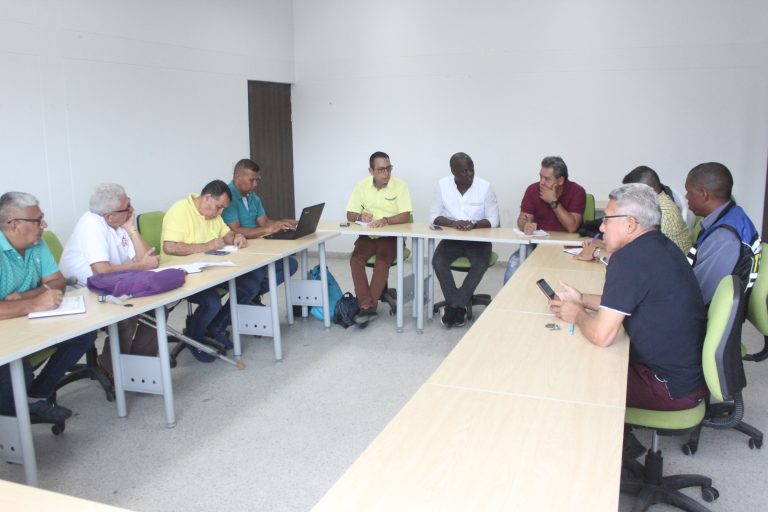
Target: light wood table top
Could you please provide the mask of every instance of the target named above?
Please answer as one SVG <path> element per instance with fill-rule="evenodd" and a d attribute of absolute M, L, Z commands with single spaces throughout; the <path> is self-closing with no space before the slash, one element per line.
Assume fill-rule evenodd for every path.
<path fill-rule="evenodd" d="M 516 234 L 512 228 L 481 228 L 468 231 L 463 231 L 447 227 L 441 227 L 437 230 L 433 229 L 431 224 L 425 223 L 407 223 L 385 226 L 381 228 L 372 229 L 353 223 L 346 227 L 340 226 L 340 221 L 323 221 L 318 225 L 319 230 L 351 235 L 392 236 L 402 236 L 420 238 L 430 238 L 438 240 L 444 239 L 504 243 L 513 243 L 526 245 L 532 241 L 531 237 L 527 237 Z"/>
<path fill-rule="evenodd" d="M 532 244 L 555 244 L 564 245 L 562 244 L 580 245 L 585 240 L 589 238 L 580 236 L 578 233 L 574 233 L 551 231 L 547 237 L 531 237 L 530 239 Z"/>
<path fill-rule="evenodd" d="M 617 511 L 624 409 L 528 398 L 494 393 L 440 387 L 427 384 L 418 391 L 393 420 L 316 506 L 314 511 L 506 511 Z M 601 464 L 610 459 L 616 464 Z"/>
<path fill-rule="evenodd" d="M 629 344 L 623 330 L 612 346 L 604 348 L 593 345 L 576 329 L 573 335 L 569 335 L 569 325 L 554 317 L 514 312 L 499 308 L 488 308 L 429 379 L 430 384 L 541 398 L 624 408 Z M 545 326 L 551 323 L 558 325 L 560 330 L 551 330 Z"/>
<path fill-rule="evenodd" d="M 232 253 L 233 255 L 238 253 L 247 254 L 289 255 L 322 243 L 339 236 L 338 229 L 334 232 L 330 231 L 318 231 L 295 240 L 283 240 L 265 239 L 261 238 L 248 240 L 248 245 Z"/>
<path fill-rule="evenodd" d="M 606 265 L 592 261 L 583 261 L 575 259 L 573 256 L 564 252 L 564 246 L 560 244 L 542 244 L 536 246 L 536 249 L 530 252 L 523 265 L 529 266 L 546 267 L 565 270 L 575 270 L 597 272 L 604 275 Z"/>
<path fill-rule="evenodd" d="M 88 512 L 113 512 L 126 511 L 127 509 L 119 508 L 54 492 L 48 491 L 33 487 L 0 480 L 0 510 L 10 511 L 41 512 L 65 512 L 69 511 Z"/>

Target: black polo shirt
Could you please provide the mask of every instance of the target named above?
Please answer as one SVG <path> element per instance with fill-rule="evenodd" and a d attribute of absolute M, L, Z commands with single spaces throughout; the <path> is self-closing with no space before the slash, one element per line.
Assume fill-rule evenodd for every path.
<path fill-rule="evenodd" d="M 630 361 L 648 366 L 662 379 L 666 381 L 673 398 L 679 398 L 699 389 L 703 382 L 701 355 L 706 326 L 706 312 L 699 286 L 691 268 L 681 250 L 659 231 L 652 231 L 642 235 L 613 254 L 607 270 L 601 306 L 626 314 L 623 325 L 630 338 Z"/>

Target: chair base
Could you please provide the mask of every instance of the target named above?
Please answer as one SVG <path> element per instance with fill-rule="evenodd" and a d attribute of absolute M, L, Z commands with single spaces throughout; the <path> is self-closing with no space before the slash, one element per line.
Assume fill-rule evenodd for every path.
<path fill-rule="evenodd" d="M 741 421 L 731 428 L 748 436 L 748 445 L 750 449 L 760 449 L 763 444 L 763 433 L 759 430 L 747 423 Z M 734 410 L 734 403 L 718 403 L 710 405 L 707 417 L 710 418 L 727 417 L 733 414 Z M 691 432 L 688 442 L 682 445 L 682 450 L 685 455 L 690 455 L 695 454 L 698 448 L 702 425 L 700 425 Z"/>
<path fill-rule="evenodd" d="M 469 321 L 473 320 L 473 306 L 482 306 L 487 307 L 491 303 L 492 299 L 489 294 L 474 294 L 471 299 L 471 303 L 466 307 L 467 315 L 467 320 Z M 433 304 L 433 313 L 435 314 L 439 313 L 439 310 L 447 305 L 447 301 L 441 301 Z"/>
<path fill-rule="evenodd" d="M 97 352 L 95 347 L 91 347 L 86 354 L 86 364 L 76 364 L 56 385 L 57 390 L 70 383 L 79 380 L 84 379 L 97 380 L 104 390 L 107 401 L 112 402 L 115 400 L 114 388 L 112 383 L 108 377 L 98 368 L 97 361 Z"/>
<path fill-rule="evenodd" d="M 679 490 L 691 487 L 701 487 L 702 497 L 706 502 L 711 502 L 719 497 L 719 492 L 713 486 L 710 478 L 702 475 L 690 474 L 663 476 L 663 458 L 660 451 L 649 450 L 646 456 L 644 466 L 635 460 L 624 461 L 620 489 L 621 493 L 637 495 L 637 500 L 633 507 L 632 512 L 646 511 L 653 504 L 665 503 L 690 512 L 709 512 L 711 511 Z"/>
<path fill-rule="evenodd" d="M 760 351 L 753 354 L 748 354 L 743 357 L 743 360 L 747 361 L 758 362 L 765 361 L 763 360 L 768 359 L 768 336 L 764 336 L 764 346 Z"/>

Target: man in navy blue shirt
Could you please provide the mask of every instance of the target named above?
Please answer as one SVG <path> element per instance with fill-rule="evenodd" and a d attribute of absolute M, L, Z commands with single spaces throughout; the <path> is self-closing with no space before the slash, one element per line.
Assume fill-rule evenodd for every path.
<path fill-rule="evenodd" d="M 630 338 L 630 355 L 626 406 L 658 410 L 682 410 L 695 406 L 706 394 L 701 361 L 701 352 L 706 326 L 705 306 L 693 271 L 679 248 L 658 230 L 661 214 L 657 195 L 650 187 L 640 184 L 627 184 L 612 191 L 601 229 L 606 245 L 613 253 L 607 271 L 602 295 L 586 295 L 565 284 L 550 306 L 557 316 L 567 322 L 576 324 L 588 340 L 599 346 L 611 345 L 623 324 Z"/>

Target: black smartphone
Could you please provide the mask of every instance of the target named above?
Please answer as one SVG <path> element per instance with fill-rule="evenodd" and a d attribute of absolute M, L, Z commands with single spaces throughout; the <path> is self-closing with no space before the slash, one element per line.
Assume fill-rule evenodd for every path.
<path fill-rule="evenodd" d="M 433 224 L 429 226 L 429 229 L 434 230 L 440 230 L 444 229 L 440 226 L 435 224 Z"/>
<path fill-rule="evenodd" d="M 226 255 L 229 253 L 227 251 L 217 250 L 212 250 L 208 251 L 205 251 L 206 256 L 207 255 L 211 255 L 220 256 Z"/>
<path fill-rule="evenodd" d="M 556 293 L 547 282 L 543 279 L 538 279 L 536 283 L 540 290 L 547 296 L 549 300 L 553 300 L 557 299 Z"/>
<path fill-rule="evenodd" d="M 349 227 L 350 223 L 348 222 L 342 222 L 338 225 L 341 227 Z"/>

